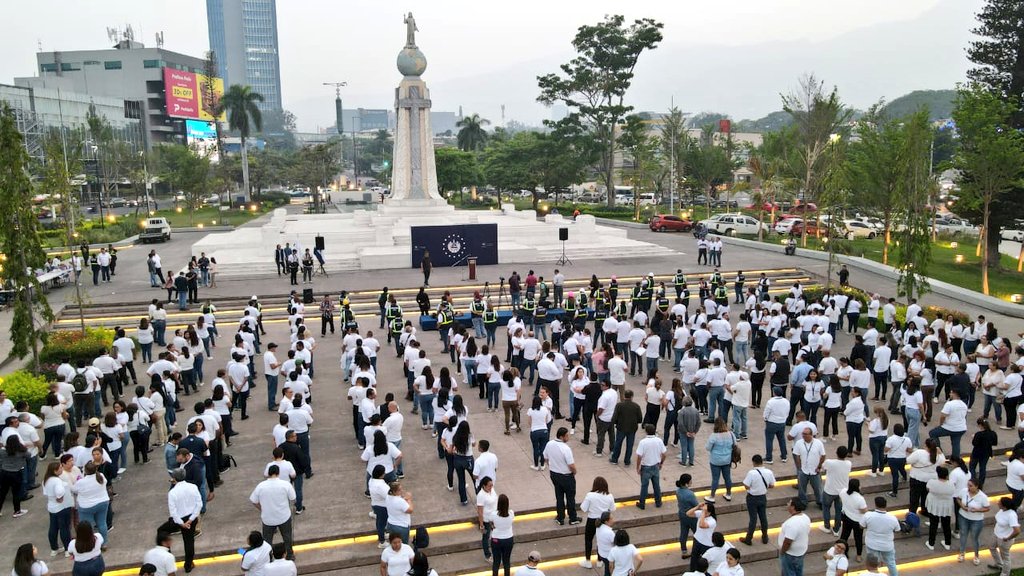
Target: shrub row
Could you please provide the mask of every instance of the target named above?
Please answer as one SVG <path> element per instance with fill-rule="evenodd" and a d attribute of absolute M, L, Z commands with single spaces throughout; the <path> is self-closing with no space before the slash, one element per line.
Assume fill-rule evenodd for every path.
<path fill-rule="evenodd" d="M 924 306 L 923 310 L 925 318 L 930 322 L 939 317 L 945 318 L 949 316 L 959 320 L 961 324 L 967 324 L 972 321 L 967 314 L 961 311 L 935 306 Z M 866 326 L 868 318 L 866 313 L 867 305 L 871 298 L 871 293 L 858 288 L 833 286 L 835 291 L 844 293 L 852 299 L 859 301 L 862 305 L 862 313 L 860 319 L 860 326 Z M 803 293 L 808 301 L 815 301 L 824 297 L 826 292 L 826 287 L 812 287 L 804 290 Z M 900 303 L 896 303 L 896 319 L 902 326 L 905 322 L 907 305 Z M 881 327 L 881 307 L 875 324 Z M 885 296 L 879 297 L 883 306 L 886 302 Z"/>

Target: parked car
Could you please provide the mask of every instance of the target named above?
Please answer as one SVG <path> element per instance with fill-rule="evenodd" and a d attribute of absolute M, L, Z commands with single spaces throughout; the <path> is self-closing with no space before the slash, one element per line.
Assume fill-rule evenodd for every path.
<path fill-rule="evenodd" d="M 843 236 L 847 239 L 862 238 L 874 239 L 879 233 L 875 228 L 868 223 L 854 219 L 846 220 L 841 223 Z"/>
<path fill-rule="evenodd" d="M 220 203 L 220 196 L 217 194 L 212 194 L 203 198 L 202 201 L 203 203 L 212 205 L 216 205 Z"/>
<path fill-rule="evenodd" d="M 803 236 L 805 226 L 807 235 L 817 237 L 829 235 L 829 227 L 827 222 L 823 220 L 820 224 L 815 220 L 802 221 L 804 220 L 798 220 L 792 227 L 790 231 L 790 235 L 795 236 Z"/>
<path fill-rule="evenodd" d="M 1017 242 L 1024 242 L 1024 228 L 1011 228 L 1009 229 L 1005 228 L 1001 230 L 1000 236 L 1002 240 Z"/>
<path fill-rule="evenodd" d="M 741 214 L 730 214 L 718 214 L 701 222 L 707 231 L 720 234 L 731 235 L 743 234 L 744 235 L 757 235 L 759 230 L 768 231 L 768 226 L 755 218 Z"/>
<path fill-rule="evenodd" d="M 650 220 L 649 225 L 650 230 L 660 232 L 677 231 L 688 232 L 692 229 L 694 225 L 692 221 L 678 216 L 661 214 L 653 216 Z"/>
<path fill-rule="evenodd" d="M 812 203 L 804 203 L 793 206 L 787 210 L 787 214 L 802 215 L 810 214 L 815 213 L 818 211 L 816 204 Z"/>
<path fill-rule="evenodd" d="M 656 204 L 656 199 L 655 194 L 651 193 L 645 193 L 640 195 L 639 200 L 639 205 L 644 206 L 652 206 Z"/>
<path fill-rule="evenodd" d="M 739 209 L 739 203 L 734 200 L 717 200 L 712 203 L 713 208 L 735 209 Z"/>
<path fill-rule="evenodd" d="M 127 201 L 123 198 L 119 197 L 109 198 L 109 204 L 108 202 L 109 207 L 114 208 L 124 207 L 127 205 Z"/>
<path fill-rule="evenodd" d="M 791 234 L 794 226 L 804 221 L 800 218 L 787 216 L 781 219 L 775 224 L 774 229 L 775 232 L 781 235 Z"/>
<path fill-rule="evenodd" d="M 973 226 L 968 222 L 959 218 L 948 216 L 940 217 L 935 220 L 935 227 L 937 232 L 949 234 L 958 234 L 970 236 L 977 236 L 979 233 L 978 228 Z"/>
<path fill-rule="evenodd" d="M 760 207 L 756 204 L 751 204 L 747 206 L 748 211 L 749 210 L 755 211 L 760 209 L 766 212 L 772 212 L 773 206 L 777 212 L 781 206 L 777 203 L 767 202 L 763 202 Z"/>

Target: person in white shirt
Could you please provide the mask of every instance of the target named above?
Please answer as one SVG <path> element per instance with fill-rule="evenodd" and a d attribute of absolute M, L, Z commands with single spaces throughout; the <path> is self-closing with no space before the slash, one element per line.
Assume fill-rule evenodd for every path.
<path fill-rule="evenodd" d="M 609 555 L 607 559 L 608 569 L 612 576 L 631 576 L 638 572 L 643 563 L 643 558 L 635 546 L 631 544 L 628 533 L 622 529 L 616 531 L 612 549 L 609 551 Z"/>
<path fill-rule="evenodd" d="M 772 390 L 772 398 L 766 402 L 763 413 L 765 424 L 765 463 L 771 465 L 772 461 L 774 440 L 777 438 L 783 464 L 787 461 L 787 447 L 785 439 L 785 425 L 790 409 L 790 403 L 784 396 L 784 391 L 782 387 L 776 385 Z"/>
<path fill-rule="evenodd" d="M 999 509 L 995 516 L 995 525 L 993 529 L 994 540 L 990 546 L 994 564 L 988 566 L 992 569 L 1000 570 L 1000 576 L 1009 576 L 1011 565 L 1011 550 L 1016 538 L 1021 532 L 1017 511 L 1011 498 L 1004 497 L 999 500 Z"/>
<path fill-rule="evenodd" d="M 807 504 L 799 498 L 791 498 L 788 504 L 789 517 L 781 526 L 778 539 L 780 564 L 782 576 L 795 576 L 803 573 L 804 557 L 807 551 L 810 529 L 810 519 L 804 512 Z"/>
<path fill-rule="evenodd" d="M 171 478 L 173 485 L 167 496 L 169 516 L 167 522 L 160 527 L 158 532 L 168 534 L 181 532 L 185 554 L 185 570 L 191 573 L 195 555 L 194 541 L 200 516 L 203 506 L 203 501 L 198 487 L 194 484 L 185 481 L 186 475 L 184 468 L 178 468 L 171 471 Z"/>
<path fill-rule="evenodd" d="M 554 487 L 556 502 L 556 522 L 564 526 L 567 511 L 570 525 L 578 525 L 581 521 L 577 514 L 575 501 L 576 483 L 576 467 L 571 448 L 566 443 L 568 439 L 568 428 L 560 427 L 556 433 L 556 439 L 549 441 L 543 452 L 549 471 L 549 475 Z"/>
<path fill-rule="evenodd" d="M 645 509 L 649 483 L 653 485 L 653 494 L 656 508 L 660 508 L 662 503 L 660 483 L 660 473 L 667 453 L 667 449 L 661 438 L 657 436 L 655 424 L 647 424 L 643 427 L 647 435 L 638 444 L 636 450 L 636 470 L 641 480 L 641 486 L 639 499 L 637 506 L 641 511 Z"/>
<path fill-rule="evenodd" d="M 272 411 L 276 409 L 275 401 L 277 394 L 281 364 L 275 354 L 277 347 L 276 343 L 271 342 L 267 346 L 267 350 L 264 354 L 263 358 L 264 362 L 264 373 L 267 383 L 267 392 L 268 410 Z"/>
<path fill-rule="evenodd" d="M 251 531 L 248 537 L 248 542 L 249 548 L 245 550 L 242 554 L 241 568 L 245 576 L 265 576 L 265 567 L 269 565 L 273 549 L 270 543 L 265 542 L 262 534 L 258 531 Z"/>
<path fill-rule="evenodd" d="M 263 569 L 263 576 L 297 576 L 297 569 L 293 560 L 286 559 L 287 547 L 282 543 L 278 543 L 272 547 L 272 553 L 273 557 L 269 563 Z"/>
<path fill-rule="evenodd" d="M 152 565 L 155 569 L 154 576 L 174 576 L 176 573 L 176 563 L 174 555 L 170 550 L 172 541 L 171 534 L 163 531 L 157 531 L 155 546 L 146 552 L 142 558 L 142 563 Z"/>
<path fill-rule="evenodd" d="M 415 554 L 411 546 L 403 542 L 401 535 L 397 533 L 392 533 L 389 538 L 389 546 L 383 549 L 381 556 L 380 570 L 381 576 L 404 576 L 410 572 L 413 558 Z"/>
<path fill-rule="evenodd" d="M 772 471 L 764 467 L 761 455 L 755 454 L 752 458 L 753 467 L 746 475 L 743 481 L 746 491 L 746 505 L 748 513 L 748 529 L 745 537 L 739 540 L 748 546 L 752 545 L 752 538 L 759 520 L 761 525 L 762 543 L 768 543 L 768 526 L 766 509 L 767 505 L 767 491 L 776 486 L 776 479 Z"/>
<path fill-rule="evenodd" d="M 860 523 L 863 528 L 868 557 L 874 556 L 887 565 L 890 576 L 897 576 L 898 572 L 895 555 L 894 540 L 894 534 L 900 531 L 900 524 L 898 519 L 886 510 L 887 502 L 886 497 L 878 496 L 874 499 L 875 509 L 864 513 Z"/>
<path fill-rule="evenodd" d="M 959 457 L 961 452 L 961 440 L 967 429 L 967 422 L 968 406 L 960 399 L 958 390 L 949 390 L 950 398 L 944 405 L 942 409 L 939 424 L 929 432 L 929 437 L 935 440 L 941 450 L 940 438 L 944 436 L 950 436 L 952 446 L 951 457 L 955 459 Z"/>
<path fill-rule="evenodd" d="M 807 500 L 806 491 L 809 482 L 813 490 L 816 502 L 821 502 L 821 471 L 826 455 L 824 444 L 818 439 L 814 438 L 814 431 L 811 427 L 807 426 L 802 429 L 800 438 L 794 442 L 793 453 L 798 472 L 798 490 L 800 500 L 806 504 Z"/>
<path fill-rule="evenodd" d="M 838 446 L 836 450 L 836 459 L 826 459 L 822 465 L 826 478 L 824 483 L 821 504 L 823 512 L 823 524 L 819 529 L 823 532 L 836 534 L 840 533 L 840 521 L 842 517 L 842 503 L 840 495 L 848 488 L 850 473 L 852 469 L 852 463 L 848 459 L 849 451 L 846 446 Z M 835 515 L 832 517 L 833 510 Z"/>
<path fill-rule="evenodd" d="M 267 541 L 272 545 L 274 534 L 279 530 L 288 550 L 287 558 L 294 560 L 292 527 L 291 504 L 296 498 L 295 490 L 290 483 L 279 478 L 279 469 L 272 465 L 268 471 L 268 478 L 259 483 L 249 497 L 250 502 L 260 511 L 263 532 Z"/>

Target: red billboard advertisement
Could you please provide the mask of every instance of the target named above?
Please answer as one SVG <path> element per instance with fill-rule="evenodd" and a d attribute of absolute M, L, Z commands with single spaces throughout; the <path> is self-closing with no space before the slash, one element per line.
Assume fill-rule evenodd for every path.
<path fill-rule="evenodd" d="M 724 133 L 731 133 L 731 121 L 728 119 L 720 119 L 719 122 L 719 132 Z"/>
<path fill-rule="evenodd" d="M 212 115 L 220 98 L 223 94 L 223 79 L 213 77 L 211 82 L 206 75 L 198 74 L 164 67 L 163 74 L 165 93 L 165 102 L 168 116 L 209 121 L 215 120 Z M 223 113 L 219 119 L 224 120 Z"/>
<path fill-rule="evenodd" d="M 169 68 L 164 68 L 164 82 L 167 113 L 171 117 L 199 118 L 199 101 L 196 78 L 195 74 Z"/>

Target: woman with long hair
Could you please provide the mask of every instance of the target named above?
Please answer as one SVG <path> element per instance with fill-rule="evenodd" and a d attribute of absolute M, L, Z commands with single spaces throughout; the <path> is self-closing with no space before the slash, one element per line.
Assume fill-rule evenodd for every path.
<path fill-rule="evenodd" d="M 510 510 L 509 497 L 505 494 L 499 494 L 497 504 L 497 510 L 492 519 L 491 542 L 493 556 L 492 565 L 492 576 L 497 576 L 499 565 L 503 566 L 505 576 L 510 576 L 510 559 L 514 544 L 513 526 L 515 515 L 514 511 Z"/>
<path fill-rule="evenodd" d="M 52 558 L 62 551 L 67 551 L 71 539 L 70 534 L 72 510 L 74 506 L 74 500 L 60 476 L 62 471 L 61 463 L 56 461 L 48 464 L 44 477 L 43 488 L 43 493 L 47 499 L 47 508 L 49 515 L 49 523 L 48 536 Z M 63 548 L 59 548 L 59 544 L 63 544 Z"/>
<path fill-rule="evenodd" d="M 575 435 L 575 427 L 577 423 L 582 417 L 582 413 L 585 400 L 584 389 L 589 383 L 589 377 L 587 373 L 587 369 L 583 366 L 577 366 L 572 370 L 568 384 L 568 388 L 571 393 L 569 397 L 570 419 L 570 432 Z"/>
<path fill-rule="evenodd" d="M 581 504 L 581 509 L 586 515 L 585 535 L 584 542 L 585 554 L 583 559 L 579 563 L 581 567 L 588 569 L 593 568 L 590 560 L 593 549 L 593 544 L 597 529 L 598 523 L 603 514 L 613 512 L 616 507 L 614 497 L 610 494 L 607 480 L 601 476 L 596 476 L 593 482 L 591 491 L 587 493 Z"/>
<path fill-rule="evenodd" d="M 907 436 L 910 440 L 915 448 L 920 447 L 919 436 L 919 429 L 921 425 L 923 416 L 925 403 L 924 396 L 920 388 L 920 377 L 913 376 L 908 378 L 904 400 L 904 414 L 906 422 L 906 426 Z"/>
<path fill-rule="evenodd" d="M 102 556 L 102 552 L 106 541 L 102 533 L 96 534 L 91 523 L 82 521 L 77 524 L 75 531 L 75 538 L 70 543 L 68 548 L 74 560 L 72 576 L 102 576 L 105 570 L 105 564 Z"/>
<path fill-rule="evenodd" d="M 182 350 L 177 360 L 182 387 L 186 396 L 192 395 L 190 391 L 198 392 L 198 387 L 196 382 L 195 365 L 196 357 L 192 355 L 190 347 L 186 345 Z"/>
<path fill-rule="evenodd" d="M 389 483 L 396 480 L 395 469 L 402 459 L 402 452 L 393 444 L 387 441 L 385 432 L 381 430 L 374 431 L 372 440 L 362 452 L 361 458 L 366 464 L 366 494 L 369 494 L 369 483 L 374 468 L 378 465 L 384 466 L 385 471 L 384 480 Z"/>
<path fill-rule="evenodd" d="M 911 440 L 905 436 L 904 427 L 901 423 L 896 423 L 893 427 L 893 435 L 888 438 L 883 449 L 887 460 L 887 464 L 890 469 L 892 479 L 891 490 L 888 495 L 893 498 L 897 497 L 900 478 L 907 480 L 907 474 L 905 469 L 908 457 L 913 451 L 913 445 Z"/>
<path fill-rule="evenodd" d="M 801 400 L 802 409 L 805 413 L 807 420 L 817 427 L 817 414 L 822 402 L 822 393 L 826 385 L 820 380 L 819 373 L 814 368 L 808 372 L 807 378 L 804 383 L 804 394 Z"/>
<path fill-rule="evenodd" d="M 233 431 L 232 410 L 232 405 L 223 385 L 219 384 L 214 385 L 211 398 L 214 410 L 220 415 L 224 438 L 227 446 L 231 446 L 232 443 L 231 438 L 237 434 Z"/>
<path fill-rule="evenodd" d="M 454 486 L 455 466 L 453 446 L 452 445 L 454 435 L 458 428 L 459 420 L 458 416 L 452 416 L 447 419 L 444 430 L 438 436 L 439 441 L 443 448 L 447 467 L 446 473 L 447 485 L 448 491 L 454 491 Z"/>
<path fill-rule="evenodd" d="M 461 505 L 468 505 L 468 499 L 466 485 L 467 475 L 472 483 L 473 451 L 475 444 L 468 421 L 461 420 L 453 435 L 449 450 L 452 454 L 454 470 L 458 478 L 458 490 Z"/>
<path fill-rule="evenodd" d="M 462 345 L 460 353 L 460 359 L 464 368 L 464 384 L 469 385 L 475 383 L 477 362 L 476 357 L 478 353 L 478 349 L 474 338 L 467 335 L 467 339 Z"/>
<path fill-rule="evenodd" d="M 107 481 L 99 471 L 95 462 L 91 461 L 85 465 L 82 478 L 72 486 L 72 492 L 77 495 L 78 516 L 80 520 L 78 532 L 80 532 L 82 523 L 88 523 L 97 530 L 102 538 L 101 543 L 106 542 L 108 526 L 107 522 L 108 516 L 107 512 L 110 506 L 110 497 L 107 486 Z"/>
<path fill-rule="evenodd" d="M 499 406 L 499 394 L 502 382 L 503 370 L 499 359 L 497 355 L 492 355 L 490 359 L 490 366 L 487 370 L 487 386 L 486 395 L 488 412 L 495 412 Z"/>
<path fill-rule="evenodd" d="M 656 426 L 660 418 L 662 406 L 662 402 L 666 394 L 662 389 L 663 384 L 658 374 L 657 367 L 649 371 L 649 376 L 645 391 L 646 405 L 641 427 L 647 424 L 652 424 Z"/>
<path fill-rule="evenodd" d="M 164 385 L 155 383 L 150 385 L 147 395 L 154 405 L 152 416 L 153 441 L 152 445 L 159 447 L 166 443 L 169 434 L 168 429 L 167 415 L 168 401 Z M 173 411 L 173 406 L 170 407 L 171 411 Z"/>
<path fill-rule="evenodd" d="M 951 530 L 951 520 L 954 514 L 954 497 L 956 493 L 954 484 L 949 480 L 949 469 L 945 467 L 936 467 L 936 477 L 928 481 L 926 485 L 927 493 L 925 507 L 930 521 L 928 539 L 925 546 L 933 551 L 938 529 L 941 523 L 944 539 L 942 544 L 946 551 L 950 549 L 952 537 Z"/>
<path fill-rule="evenodd" d="M 694 532 L 692 553 L 690 557 L 690 571 L 697 570 L 697 559 L 702 559 L 704 553 L 714 546 L 712 536 L 717 526 L 717 517 L 714 504 L 705 500 L 686 512 L 686 516 L 697 520 L 697 527 Z"/>
<path fill-rule="evenodd" d="M 117 415 L 113 412 L 108 412 L 104 417 L 103 421 L 100 428 L 101 433 L 107 438 L 106 446 L 106 450 L 111 460 L 111 470 L 109 475 L 111 480 L 117 478 L 118 473 L 124 446 L 125 429 L 117 421 Z"/>
<path fill-rule="evenodd" d="M 24 472 L 27 462 L 27 451 L 16 433 L 8 437 L 3 451 L 0 455 L 0 511 L 1 511 L 9 490 L 11 492 L 14 509 L 13 517 L 17 518 L 22 516 L 28 512 L 21 508 L 21 496 Z"/>
<path fill-rule="evenodd" d="M 449 391 L 445 389 L 440 389 L 434 396 L 431 405 L 433 409 L 433 420 L 431 423 L 433 427 L 432 437 L 436 438 L 436 448 L 439 459 L 446 459 L 446 452 L 442 444 L 442 434 L 447 427 L 446 418 L 447 411 L 452 408 L 452 403 L 449 398 Z"/>
<path fill-rule="evenodd" d="M 435 379 L 432 368 L 428 365 L 423 367 L 420 375 L 414 380 L 414 387 L 417 393 L 419 402 L 422 429 L 427 429 L 434 419 L 434 410 L 433 405 L 434 397 Z"/>
<path fill-rule="evenodd" d="M 532 400 L 532 406 L 527 412 L 527 416 L 530 426 L 530 435 L 532 450 L 532 465 L 529 467 L 533 470 L 542 470 L 544 466 L 544 462 L 543 451 L 549 439 L 549 424 L 552 420 L 552 416 L 549 410 L 542 403 L 540 396 L 534 396 Z"/>
<path fill-rule="evenodd" d="M 960 551 L 958 557 L 958 562 L 964 562 L 969 540 L 973 540 L 974 556 L 973 562 L 976 566 L 980 564 L 979 554 L 980 550 L 980 537 L 984 524 L 985 515 L 990 509 L 990 499 L 981 489 L 980 485 L 975 479 L 968 480 L 967 488 L 957 496 L 955 503 L 958 510 L 960 530 Z"/>
<path fill-rule="evenodd" d="M 927 514 L 928 481 L 937 478 L 937 468 L 945 465 L 946 459 L 939 449 L 936 441 L 929 437 L 925 442 L 924 447 L 913 452 L 907 457 L 907 463 L 910 467 L 909 480 L 910 495 L 909 504 L 909 511 L 917 513 L 920 507 L 921 514 Z"/>
<path fill-rule="evenodd" d="M 208 355 L 207 346 L 198 335 L 194 326 L 189 326 L 184 335 L 186 342 L 186 347 L 194 360 L 193 363 L 194 379 L 193 386 L 197 381 L 200 386 L 205 384 L 203 368 L 204 364 L 204 355 Z M 199 322 L 205 322 L 202 316 L 199 316 Z"/>
<path fill-rule="evenodd" d="M 888 426 L 888 416 L 885 409 L 880 405 L 876 405 L 872 411 L 873 415 L 868 425 L 869 437 L 869 447 L 871 455 L 871 470 L 870 475 L 875 476 L 881 476 L 884 469 L 884 449 L 887 436 Z"/>
<path fill-rule="evenodd" d="M 988 419 L 982 417 L 977 419 L 978 430 L 972 438 L 972 448 L 969 468 L 970 476 L 976 480 L 979 488 L 983 488 L 985 483 L 988 460 L 992 457 L 993 452 L 999 441 L 996 432 L 992 430 Z"/>
<path fill-rule="evenodd" d="M 860 491 L 860 480 L 856 478 L 851 478 L 845 491 L 840 492 L 840 498 L 842 505 L 842 514 L 840 540 L 847 543 L 852 532 L 854 537 L 856 553 L 856 561 L 860 563 L 864 545 L 863 530 L 860 522 L 868 509 L 866 500 Z"/>
<path fill-rule="evenodd" d="M 411 569 L 408 573 L 409 576 L 438 576 L 437 572 L 434 569 L 430 568 L 428 558 L 422 550 L 420 550 L 415 552 L 411 565 Z"/>
<path fill-rule="evenodd" d="M 519 377 L 519 372 L 517 368 L 512 368 L 503 372 L 502 377 L 503 383 L 500 395 L 501 403 L 504 415 L 505 435 L 510 435 L 510 426 L 514 424 L 517 432 L 521 432 L 520 412 L 521 392 L 521 381 Z"/>
<path fill-rule="evenodd" d="M 14 566 L 10 576 L 48 576 L 50 572 L 46 564 L 37 558 L 37 550 L 35 546 L 30 543 L 20 545 L 15 553 Z"/>
<path fill-rule="evenodd" d="M 635 546 L 630 543 L 630 539 L 628 533 L 624 530 L 619 529 L 615 534 L 614 545 L 609 554 L 608 563 L 611 572 L 611 576 L 631 576 L 639 571 L 643 563 L 643 558 Z"/>
<path fill-rule="evenodd" d="M 136 339 L 139 343 L 141 351 L 142 362 L 147 364 L 152 362 L 152 348 L 155 338 L 154 334 L 155 332 L 154 328 L 151 326 L 149 318 L 144 317 L 140 319 L 139 325 L 136 331 Z"/>
<path fill-rule="evenodd" d="M 665 411 L 666 416 L 664 424 L 663 438 L 663 442 L 666 446 L 670 445 L 670 435 L 671 437 L 671 445 L 678 445 L 679 440 L 678 413 L 682 406 L 685 396 L 682 389 L 681 378 L 673 378 L 670 390 L 664 396 L 662 400 L 662 405 Z"/>
<path fill-rule="evenodd" d="M 843 391 L 840 380 L 836 374 L 832 374 L 828 376 L 828 386 L 823 390 L 822 395 L 824 399 L 824 420 L 822 430 L 823 439 L 827 440 L 832 436 L 838 437 L 839 433 L 838 420 L 838 415 L 842 411 L 843 403 L 842 395 Z"/>
<path fill-rule="evenodd" d="M 761 408 L 762 395 L 765 379 L 767 362 L 765 352 L 759 348 L 755 348 L 753 356 L 746 361 L 745 365 L 750 372 L 751 388 L 751 399 L 752 407 L 757 408 Z"/>

